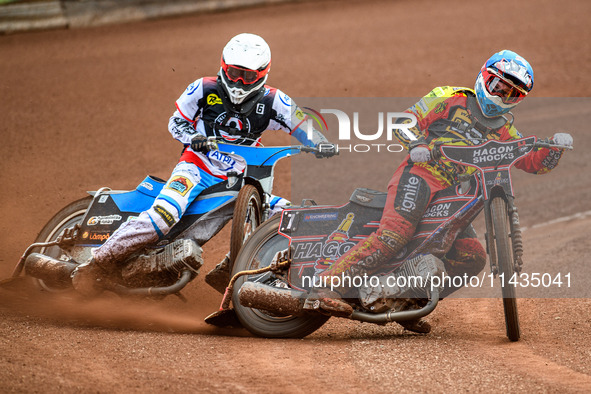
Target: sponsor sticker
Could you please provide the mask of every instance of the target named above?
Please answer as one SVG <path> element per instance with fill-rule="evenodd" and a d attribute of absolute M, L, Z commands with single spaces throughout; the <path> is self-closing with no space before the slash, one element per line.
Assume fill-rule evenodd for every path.
<path fill-rule="evenodd" d="M 175 223 L 176 222 L 173 215 L 164 208 L 162 206 L 156 205 L 154 208 L 155 212 L 159 214 L 165 222 L 167 226 L 172 227 Z"/>
<path fill-rule="evenodd" d="M 338 218 L 338 212 L 331 212 L 329 213 L 323 213 L 309 214 L 305 215 L 303 220 L 306 221 L 316 221 L 333 220 L 337 220 Z"/>
<path fill-rule="evenodd" d="M 116 221 L 121 221 L 122 219 L 123 218 L 119 215 L 111 215 L 107 216 L 94 216 L 88 219 L 87 224 L 88 226 L 101 225 L 110 225 L 114 223 Z"/>
<path fill-rule="evenodd" d="M 223 104 L 221 99 L 215 94 L 212 93 L 207 96 L 207 103 L 208 105 Z"/>
<path fill-rule="evenodd" d="M 88 239 L 91 240 L 97 240 L 101 242 L 104 242 L 110 237 L 111 233 L 107 232 L 91 232 Z"/>
<path fill-rule="evenodd" d="M 201 80 L 200 80 L 196 83 L 194 82 L 189 85 L 186 90 L 187 94 L 187 95 L 191 95 L 197 90 L 201 83 Z"/>
<path fill-rule="evenodd" d="M 428 113 L 429 109 L 427 104 L 426 103 L 424 99 L 421 99 L 418 103 L 414 104 L 423 112 L 421 113 Z"/>
<path fill-rule="evenodd" d="M 290 105 L 291 107 L 291 98 L 286 94 L 282 92 L 280 92 L 279 95 L 279 97 L 283 104 L 289 107 Z"/>
<path fill-rule="evenodd" d="M 367 203 L 373 200 L 372 199 L 372 198 L 368 196 L 359 194 L 358 194 L 355 196 L 357 200 L 363 203 Z"/>
<path fill-rule="evenodd" d="M 436 105 L 434 112 L 436 113 L 440 113 L 444 111 L 447 106 L 447 103 L 445 102 L 440 102 L 440 103 Z"/>
<path fill-rule="evenodd" d="M 304 120 L 306 116 L 304 112 L 300 109 L 297 109 L 295 112 L 295 117 L 300 120 Z"/>
<path fill-rule="evenodd" d="M 166 188 L 174 191 L 178 193 L 182 196 L 185 196 L 190 189 L 194 186 L 192 182 L 187 178 L 183 176 L 174 176 L 169 182 L 166 187 Z"/>
<path fill-rule="evenodd" d="M 140 187 L 142 187 L 148 190 L 153 191 L 153 185 L 148 182 L 145 181 L 140 184 Z"/>

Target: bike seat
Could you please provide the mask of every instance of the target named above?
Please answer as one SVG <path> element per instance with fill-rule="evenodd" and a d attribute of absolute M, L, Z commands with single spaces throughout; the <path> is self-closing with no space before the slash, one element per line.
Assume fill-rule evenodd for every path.
<path fill-rule="evenodd" d="M 383 209 L 386 203 L 387 193 L 365 188 L 356 188 L 350 197 L 350 201 L 357 204 L 371 208 L 376 208 Z"/>

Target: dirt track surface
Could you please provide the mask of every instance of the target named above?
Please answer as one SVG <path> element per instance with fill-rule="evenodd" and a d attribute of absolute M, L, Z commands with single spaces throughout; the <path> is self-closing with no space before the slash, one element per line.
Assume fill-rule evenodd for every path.
<path fill-rule="evenodd" d="M 516 112 L 518 129 L 546 137 L 565 128 L 574 135 L 576 150 L 565 156 L 556 171 L 541 178 L 517 173 L 520 214 L 525 230 L 526 263 L 541 267 L 586 265 L 591 255 L 591 218 L 587 216 L 536 227 L 552 220 L 591 210 L 591 184 L 589 180 L 591 57 L 588 1 L 526 1 L 510 6 L 487 2 L 357 1 L 306 3 L 82 30 L 64 30 L 0 36 L 0 169 L 0 240 L 0 277 L 7 277 L 20 256 L 46 221 L 64 205 L 103 185 L 116 189 L 132 189 L 147 173 L 167 178 L 181 149 L 165 129 L 179 93 L 196 77 L 217 73 L 221 48 L 232 35 L 245 31 L 262 34 L 273 50 L 273 69 L 268 82 L 295 97 L 421 96 L 438 85 L 470 86 L 486 57 L 505 47 L 526 56 L 536 70 L 533 97 L 562 97 L 554 107 L 523 105 Z M 396 325 L 378 326 L 334 319 L 304 340 L 273 340 L 254 338 L 244 330 L 220 330 L 206 325 L 202 319 L 219 307 L 220 296 L 203 282 L 202 275 L 184 290 L 188 304 L 172 297 L 161 302 L 121 300 L 110 296 L 90 302 L 32 292 L 0 290 L 0 392 L 178 392 L 182 391 L 267 392 L 498 391 L 591 392 L 591 302 L 587 299 L 519 299 L 522 340 L 514 344 L 506 340 L 500 299 L 446 299 L 428 318 L 435 328 L 426 337 L 407 333 Z M 402 156 L 397 156 L 388 169 L 357 174 L 360 186 L 382 189 Z M 206 245 L 204 273 L 225 255 L 228 229 Z M 289 194 L 289 165 L 279 166 L 277 194 Z M 267 144 L 287 143 L 285 136 L 271 136 Z"/>

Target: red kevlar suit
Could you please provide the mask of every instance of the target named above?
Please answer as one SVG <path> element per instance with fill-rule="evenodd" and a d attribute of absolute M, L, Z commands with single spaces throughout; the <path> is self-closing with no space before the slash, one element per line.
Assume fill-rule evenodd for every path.
<path fill-rule="evenodd" d="M 413 163 L 409 154 L 394 173 L 388 185 L 388 196 L 378 230 L 352 248 L 331 265 L 321 276 L 361 276 L 375 272 L 400 252 L 405 244 L 413 237 L 417 225 L 435 193 L 456 183 L 459 173 L 473 173 L 474 169 L 456 165 L 444 158 L 426 163 Z M 485 117 L 481 112 L 472 89 L 445 86 L 436 88 L 405 112 L 413 114 L 417 120 L 417 125 L 410 129 L 419 141 L 432 148 L 435 141 L 463 139 L 458 145 L 475 145 L 481 143 L 475 139 L 511 140 L 522 137 L 511 121 L 502 116 L 490 119 Z M 473 227 L 469 226 L 456 240 L 450 250 L 443 259 L 448 275 L 476 275 L 483 269 L 486 261 L 486 252 L 478 240 Z M 543 148 L 535 150 L 516 163 L 516 167 L 530 173 L 539 174 L 547 173 L 557 165 L 563 151 Z M 410 139 L 399 131 L 397 137 L 402 145 L 409 149 Z M 347 289 L 339 289 L 343 296 Z"/>

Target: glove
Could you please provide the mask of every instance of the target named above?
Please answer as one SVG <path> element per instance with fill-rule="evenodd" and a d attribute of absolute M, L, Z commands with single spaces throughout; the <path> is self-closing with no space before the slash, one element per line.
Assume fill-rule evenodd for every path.
<path fill-rule="evenodd" d="M 573 145 L 573 139 L 571 135 L 567 133 L 555 133 L 552 139 L 555 144 L 562 145 L 572 147 Z"/>
<path fill-rule="evenodd" d="M 328 158 L 339 154 L 337 145 L 329 142 L 325 142 L 323 143 L 319 143 L 316 147 L 320 150 L 314 154 L 318 158 Z"/>
<path fill-rule="evenodd" d="M 197 152 L 206 153 L 212 150 L 217 150 L 217 145 L 215 141 L 211 141 L 205 136 L 199 134 L 194 137 L 191 141 L 190 145 L 191 149 Z"/>
<path fill-rule="evenodd" d="M 430 161 L 431 159 L 431 152 L 427 145 L 418 145 L 420 146 L 413 147 L 410 151 L 410 158 L 412 162 L 419 163 L 425 163 Z"/>

